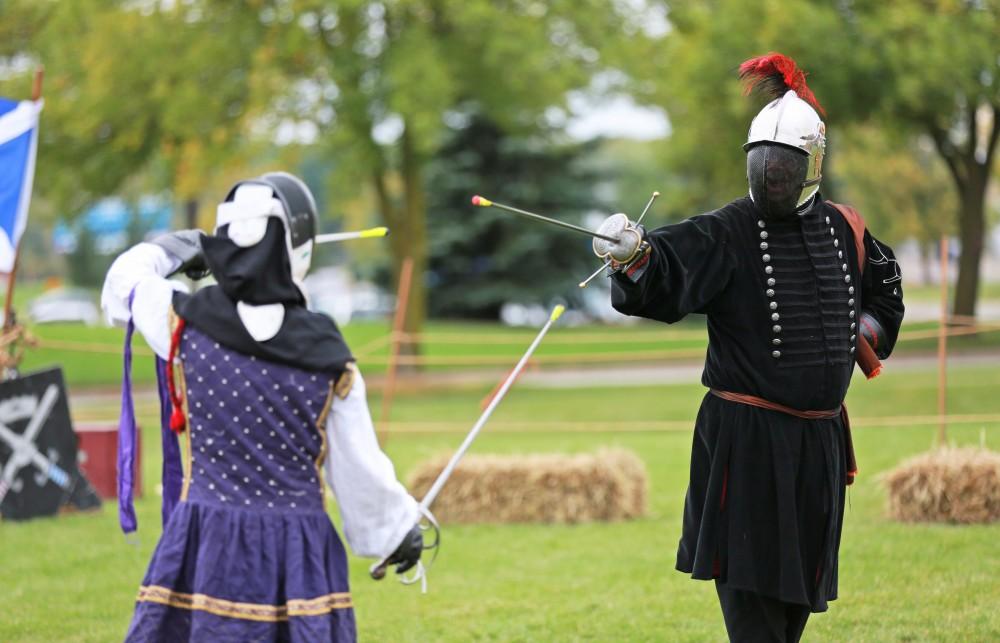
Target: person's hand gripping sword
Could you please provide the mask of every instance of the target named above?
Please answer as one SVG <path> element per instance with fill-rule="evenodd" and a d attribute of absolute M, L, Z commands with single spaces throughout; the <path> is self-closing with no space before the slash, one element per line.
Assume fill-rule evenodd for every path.
<path fill-rule="evenodd" d="M 654 192 L 637 221 L 632 223 L 624 213 L 612 214 L 598 228 L 597 232 L 620 239 L 617 243 L 611 243 L 594 236 L 592 247 L 595 254 L 598 258 L 605 260 L 604 264 L 587 278 L 578 284 L 580 288 L 584 288 L 606 269 L 617 271 L 626 267 L 648 252 L 651 248 L 645 240 L 645 228 L 640 224 L 655 200 L 659 196 L 659 192 Z"/>
<path fill-rule="evenodd" d="M 411 577 L 403 577 L 399 580 L 405 584 L 422 583 L 423 591 L 426 591 L 426 568 L 420 560 L 420 554 L 425 549 L 436 549 L 440 542 L 440 531 L 437 523 L 430 511 L 430 507 L 458 464 L 496 408 L 503 399 L 552 325 L 556 322 L 565 310 L 564 306 L 556 305 L 549 318 L 514 368 L 508 375 L 492 400 L 471 429 L 463 442 L 434 482 L 418 506 L 422 522 L 411 529 L 395 552 L 370 568 L 370 574 L 375 581 L 384 578 L 390 565 L 399 563 L 396 570 L 399 575 L 415 566 L 417 572 Z M 421 532 L 432 528 L 437 532 L 437 536 L 431 545 L 424 546 Z M 426 518 L 428 525 L 422 524 Z"/>

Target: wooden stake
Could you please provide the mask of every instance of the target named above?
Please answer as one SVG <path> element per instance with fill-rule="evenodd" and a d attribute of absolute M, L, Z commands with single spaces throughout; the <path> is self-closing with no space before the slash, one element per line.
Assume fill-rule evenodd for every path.
<path fill-rule="evenodd" d="M 940 319 L 938 337 L 938 410 L 939 421 L 938 434 L 938 445 L 943 447 L 946 443 L 946 431 L 947 427 L 946 412 L 946 386 L 948 315 L 948 240 L 946 235 L 942 235 L 940 242 L 940 278 L 941 282 Z"/>
<path fill-rule="evenodd" d="M 393 324 L 390 351 L 381 408 L 379 438 L 380 444 L 384 444 L 387 438 L 387 433 L 395 387 L 396 374 L 399 361 L 400 346 L 402 342 L 413 269 L 413 262 L 411 257 L 407 257 L 401 267 L 397 292 L 396 307 Z"/>

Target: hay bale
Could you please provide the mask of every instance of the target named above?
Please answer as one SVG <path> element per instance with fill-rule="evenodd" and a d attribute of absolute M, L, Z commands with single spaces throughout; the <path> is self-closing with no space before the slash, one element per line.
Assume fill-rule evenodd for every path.
<path fill-rule="evenodd" d="M 911 458 L 881 477 L 888 490 L 888 508 L 890 517 L 903 522 L 942 522 L 958 524 L 988 523 L 1000 520 L 1000 454 L 979 448 L 944 448 Z"/>
<path fill-rule="evenodd" d="M 632 452 L 621 449 L 606 449 L 591 454 L 476 455 L 463 458 L 431 508 L 439 521 L 454 523 L 573 523 L 632 519 L 645 515 L 648 489 L 648 476 L 643 462 Z M 409 478 L 409 487 L 416 498 L 424 495 L 448 461 L 449 456 L 443 455 L 420 464 Z"/>

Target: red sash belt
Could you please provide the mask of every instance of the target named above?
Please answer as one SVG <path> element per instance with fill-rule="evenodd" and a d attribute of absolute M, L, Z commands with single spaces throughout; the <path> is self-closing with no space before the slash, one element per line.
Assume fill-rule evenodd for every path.
<path fill-rule="evenodd" d="M 858 472 L 852 439 L 849 419 L 846 406 L 842 404 L 839 408 L 828 410 L 817 411 L 813 410 L 803 411 L 758 397 L 753 395 L 710 389 L 711 394 L 725 400 L 783 413 L 804 419 L 810 420 L 842 418 L 845 434 L 845 453 L 847 461 L 846 485 L 852 484 Z"/>

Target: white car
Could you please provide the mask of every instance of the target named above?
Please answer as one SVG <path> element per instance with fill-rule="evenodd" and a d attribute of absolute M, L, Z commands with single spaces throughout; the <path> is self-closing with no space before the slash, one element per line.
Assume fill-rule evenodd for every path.
<path fill-rule="evenodd" d="M 100 313 L 92 295 L 88 291 L 76 289 L 58 289 L 44 294 L 33 300 L 28 306 L 28 317 L 36 323 L 81 322 L 89 326 L 98 324 L 100 320 Z"/>

